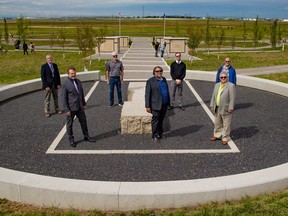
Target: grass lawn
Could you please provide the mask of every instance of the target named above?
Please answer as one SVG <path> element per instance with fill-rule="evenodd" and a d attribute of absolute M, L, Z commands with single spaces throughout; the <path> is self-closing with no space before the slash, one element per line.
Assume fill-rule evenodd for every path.
<path fill-rule="evenodd" d="M 23 55 L 23 51 L 9 51 L 5 54 L 1 55 L 0 80 L 0 84 L 9 84 L 23 81 L 38 78 L 40 78 L 40 73 L 41 65 L 46 62 L 45 57 L 47 53 L 52 53 L 54 57 L 54 62 L 57 63 L 61 74 L 66 73 L 67 68 L 71 65 L 75 66 L 79 72 L 84 70 L 85 62 L 82 55 L 77 52 L 66 52 L 64 59 L 61 52 L 54 51 L 48 52 L 47 51 L 43 52 L 36 50 L 36 55 Z M 232 61 L 231 64 L 237 69 L 244 68 L 261 67 L 288 64 L 288 51 L 271 52 L 267 51 L 257 52 L 234 52 L 230 53 L 224 52 L 219 54 L 219 60 L 217 52 L 210 53 L 210 55 L 205 52 L 199 51 L 195 56 L 203 60 L 196 60 L 191 63 L 187 60 L 183 60 L 187 64 L 187 69 L 193 70 L 216 71 L 221 64 L 223 64 L 223 60 L 226 56 L 230 57 Z M 88 61 L 86 62 L 86 66 L 89 71 L 94 70 L 100 70 L 102 76 L 103 74 L 104 76 L 106 59 L 101 59 L 99 62 L 97 59 L 92 61 L 92 65 L 90 66 Z M 271 79 L 284 79 L 274 75 L 270 75 Z M 170 65 L 174 60 L 170 59 L 166 61 Z M 287 75 L 280 75 L 283 77 L 287 79 Z"/>
<path fill-rule="evenodd" d="M 85 62 L 82 55 L 75 52 L 65 52 L 65 58 L 63 58 L 63 54 L 61 52 L 41 52 L 36 50 L 36 55 L 28 54 L 30 55 L 24 55 L 22 51 L 9 51 L 5 54 L 1 55 L 0 80 L 0 84 L 9 84 L 23 81 L 38 78 L 40 78 L 41 65 L 47 62 L 45 56 L 49 53 L 53 54 L 53 62 L 57 64 L 59 68 L 60 74 L 65 74 L 68 67 L 72 65 L 76 67 L 77 71 L 83 71 L 84 69 Z M 89 71 L 96 70 L 100 70 L 101 74 L 104 74 L 106 60 L 102 60 L 98 61 L 98 59 L 92 61 L 91 67 L 88 60 L 86 66 Z"/>
<path fill-rule="evenodd" d="M 217 71 L 220 65 L 222 65 L 224 60 L 227 56 L 231 58 L 231 64 L 235 67 L 236 71 L 241 68 L 246 68 L 261 67 L 277 65 L 281 65 L 288 64 L 288 51 L 280 52 L 272 52 L 266 51 L 256 52 L 252 51 L 238 52 L 224 52 L 219 54 L 219 60 L 218 57 L 218 53 L 214 52 L 209 55 L 205 52 L 199 51 L 195 56 L 203 60 L 196 60 L 192 61 L 192 63 L 187 60 L 184 60 L 187 66 L 187 69 L 194 70 Z M 172 60 L 166 60 L 169 65 L 175 60 L 170 59 Z"/>
<path fill-rule="evenodd" d="M 284 73 L 268 74 L 255 76 L 257 77 L 265 79 L 273 80 L 281 82 L 288 83 L 288 72 Z"/>

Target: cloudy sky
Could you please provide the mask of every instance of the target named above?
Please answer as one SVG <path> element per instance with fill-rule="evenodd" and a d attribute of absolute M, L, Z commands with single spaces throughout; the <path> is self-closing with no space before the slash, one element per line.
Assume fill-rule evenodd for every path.
<path fill-rule="evenodd" d="M 68 0 L 0 0 L 0 18 L 5 17 L 16 17 L 22 15 L 26 17 L 52 17 L 75 16 L 115 16 L 120 13 L 123 16 L 150 16 L 161 16 L 165 13 L 167 15 L 185 15 L 201 17 L 205 16 L 216 17 L 234 17 L 255 18 L 258 14 L 260 18 L 288 18 L 288 0 L 232 0 L 149 0 Z"/>

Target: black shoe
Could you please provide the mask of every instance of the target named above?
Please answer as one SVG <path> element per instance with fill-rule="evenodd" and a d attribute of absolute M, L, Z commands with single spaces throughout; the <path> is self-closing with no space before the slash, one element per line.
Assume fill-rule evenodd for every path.
<path fill-rule="evenodd" d="M 115 106 L 113 105 L 115 104 L 110 104 L 109 106 L 110 108 Z"/>
<path fill-rule="evenodd" d="M 183 111 L 186 109 L 182 106 L 179 106 L 179 108 Z"/>
<path fill-rule="evenodd" d="M 175 107 L 172 106 L 168 106 L 168 110 L 171 110 Z"/>
<path fill-rule="evenodd" d="M 85 137 L 84 140 L 90 142 L 96 142 L 96 140 L 95 140 L 90 137 Z"/>
<path fill-rule="evenodd" d="M 71 139 L 70 142 L 70 146 L 74 148 L 76 147 L 76 142 L 75 144 L 74 139 Z"/>

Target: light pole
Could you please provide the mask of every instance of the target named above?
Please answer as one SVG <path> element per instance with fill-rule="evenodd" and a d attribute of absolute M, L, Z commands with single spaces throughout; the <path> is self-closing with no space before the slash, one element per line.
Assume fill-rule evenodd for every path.
<path fill-rule="evenodd" d="M 121 36 L 121 15 L 119 11 L 119 36 Z"/>

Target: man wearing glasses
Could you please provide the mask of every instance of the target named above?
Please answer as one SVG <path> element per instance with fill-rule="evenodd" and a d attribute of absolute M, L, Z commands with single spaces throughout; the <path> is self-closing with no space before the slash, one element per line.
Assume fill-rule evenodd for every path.
<path fill-rule="evenodd" d="M 113 107 L 114 105 L 114 89 L 116 85 L 118 97 L 118 105 L 122 107 L 123 106 L 122 93 L 121 88 L 121 84 L 123 84 L 124 72 L 124 68 L 122 62 L 117 58 L 117 54 L 116 52 L 112 52 L 112 60 L 107 63 L 106 66 L 106 75 L 107 83 L 110 87 L 110 102 L 109 107 Z"/>
<path fill-rule="evenodd" d="M 226 57 L 228 58 L 225 58 L 224 66 L 223 64 L 220 68 L 219 66 L 219 68 L 216 76 L 216 83 L 220 82 L 220 74 L 223 70 L 224 71 L 228 73 L 228 82 L 230 82 L 236 85 L 236 80 L 237 82 L 236 76 L 236 72 L 233 66 L 230 64 L 231 62 L 230 58 Z"/>
<path fill-rule="evenodd" d="M 170 74 L 172 78 L 171 85 L 171 104 L 169 108 L 169 109 L 173 109 L 175 100 L 176 91 L 177 89 L 178 94 L 177 96 L 178 100 L 179 108 L 184 111 L 185 109 L 183 106 L 182 100 L 183 84 L 183 79 L 185 78 L 186 74 L 186 65 L 185 63 L 181 61 L 181 53 L 177 52 L 178 53 L 175 53 L 176 60 L 171 64 L 170 69 Z"/>
<path fill-rule="evenodd" d="M 153 70 L 153 74 L 154 76 L 147 80 L 146 84 L 145 95 L 145 104 L 146 110 L 147 112 L 152 114 L 152 119 L 151 123 L 152 129 L 152 139 L 156 141 L 160 141 L 159 140 L 164 138 L 163 133 L 163 123 L 168 106 L 170 103 L 169 91 L 167 82 L 165 77 L 161 76 L 163 75 L 163 70 L 160 66 L 156 66 Z"/>
<path fill-rule="evenodd" d="M 214 114 L 215 118 L 214 129 L 214 133 L 213 137 L 210 138 L 211 141 L 222 140 L 222 144 L 224 145 L 228 144 L 228 142 L 230 138 L 230 127 L 231 123 L 232 113 L 234 109 L 236 93 L 235 86 L 233 83 L 228 82 L 228 73 L 224 71 L 222 71 L 219 77 L 221 81 L 215 84 L 210 104 L 210 108 L 211 110 Z"/>

